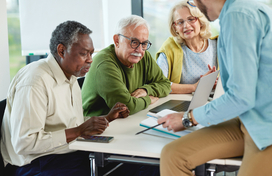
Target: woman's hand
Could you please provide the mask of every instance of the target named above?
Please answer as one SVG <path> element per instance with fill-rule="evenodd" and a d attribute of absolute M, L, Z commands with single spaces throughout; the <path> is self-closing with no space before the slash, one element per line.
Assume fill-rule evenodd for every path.
<path fill-rule="evenodd" d="M 216 67 L 215 66 L 211 67 L 208 63 L 208 69 L 210 70 L 203 75 L 200 75 L 200 78 L 204 76 L 206 76 L 210 74 L 211 73 L 215 72 L 216 71 Z M 194 85 L 193 83 L 194 86 L 194 88 L 195 90 L 199 82 L 198 80 Z M 217 83 L 217 78 L 214 85 L 215 88 Z"/>
<path fill-rule="evenodd" d="M 209 71 L 205 73 L 206 74 L 199 76 L 201 77 L 205 76 L 216 71 L 216 67 L 214 66 L 212 67 L 208 64 Z"/>

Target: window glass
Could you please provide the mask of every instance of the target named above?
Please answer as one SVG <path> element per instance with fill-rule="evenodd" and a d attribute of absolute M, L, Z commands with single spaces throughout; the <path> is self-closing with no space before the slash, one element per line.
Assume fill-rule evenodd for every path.
<path fill-rule="evenodd" d="M 170 9 L 175 3 L 180 0 L 143 0 L 143 5 L 144 17 L 150 25 L 150 31 L 149 40 L 153 43 L 149 51 L 155 59 L 156 53 L 159 49 L 164 41 L 171 35 L 168 28 L 168 17 Z M 19 0 L 6 0 L 7 4 L 8 37 L 9 43 L 10 68 L 10 76 L 11 80 L 19 70 L 21 68 L 26 65 L 26 60 L 25 56 L 22 56 L 21 51 L 20 23 L 19 14 Z M 218 34 L 220 29 L 218 20 L 211 23 L 211 28 L 213 36 Z M 266 4 L 272 7 L 272 0 L 256 0 Z"/>
<path fill-rule="evenodd" d="M 152 45 L 150 49 L 148 50 L 151 54 L 154 59 L 155 59 L 155 55 L 157 51 L 158 51 L 165 40 L 171 35 L 168 28 L 168 18 L 170 11 L 170 10 L 176 3 L 180 1 L 181 0 L 143 0 L 143 7 L 144 17 L 148 22 L 150 26 L 149 40 L 151 41 Z M 219 34 L 220 27 L 219 24 L 219 20 L 210 23 L 211 27 L 212 36 L 215 36 Z M 272 4 L 272 0 L 256 0 L 266 4 L 267 4 L 271 6 Z"/>
<path fill-rule="evenodd" d="M 21 68 L 26 65 L 25 64 L 26 60 L 24 56 L 22 56 L 21 51 L 21 44 L 20 29 L 19 10 L 19 1 L 17 0 L 7 0 L 7 12 L 8 32 L 9 51 L 10 69 L 10 77 L 11 81 L 12 79 L 19 70 Z"/>

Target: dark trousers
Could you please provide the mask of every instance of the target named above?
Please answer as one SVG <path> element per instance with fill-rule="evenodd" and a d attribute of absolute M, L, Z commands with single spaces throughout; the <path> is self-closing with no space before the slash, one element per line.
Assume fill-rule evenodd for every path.
<path fill-rule="evenodd" d="M 29 164 L 21 167 L 13 166 L 9 164 L 6 167 L 6 175 L 13 176 L 56 176 L 54 175 L 63 176 L 74 176 L 78 175 L 83 176 L 90 176 L 91 170 L 90 172 L 89 152 L 77 151 L 75 152 L 64 154 L 55 154 L 44 156 L 41 157 L 34 160 Z"/>
<path fill-rule="evenodd" d="M 90 163 L 89 156 L 90 152 L 76 151 L 76 152 L 64 154 L 54 154 L 41 157 L 34 160 L 29 164 L 21 167 L 13 166 L 9 164 L 5 167 L 6 174 L 4 175 L 11 176 L 57 176 L 90 176 L 91 173 L 90 168 Z M 159 176 L 159 167 L 151 166 L 147 166 L 131 164 L 124 164 L 109 175 L 110 176 Z M 98 174 L 102 176 L 120 163 L 110 163 L 103 168 L 98 168 Z"/>

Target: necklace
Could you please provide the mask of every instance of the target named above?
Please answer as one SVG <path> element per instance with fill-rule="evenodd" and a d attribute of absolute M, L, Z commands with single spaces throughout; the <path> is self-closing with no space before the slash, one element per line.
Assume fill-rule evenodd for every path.
<path fill-rule="evenodd" d="M 200 53 L 204 50 L 206 42 L 205 41 L 207 40 L 204 40 L 204 43 L 202 49 L 198 52 L 195 53 Z"/>

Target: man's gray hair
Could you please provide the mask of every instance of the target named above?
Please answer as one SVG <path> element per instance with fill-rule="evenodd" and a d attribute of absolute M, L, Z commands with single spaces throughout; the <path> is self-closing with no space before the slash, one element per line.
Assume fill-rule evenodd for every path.
<path fill-rule="evenodd" d="M 124 34 L 125 31 L 127 27 L 132 26 L 134 26 L 134 30 L 135 29 L 140 26 L 145 25 L 149 32 L 149 26 L 146 20 L 139 16 L 135 15 L 130 15 L 130 16 L 123 18 L 119 21 L 117 25 L 115 30 L 115 34 Z"/>
<path fill-rule="evenodd" d="M 57 46 L 60 44 L 63 44 L 67 49 L 69 53 L 73 43 L 74 43 L 78 41 L 78 35 L 81 34 L 91 34 L 92 32 L 91 30 L 82 24 L 78 22 L 74 21 L 67 21 L 58 25 L 54 31 L 52 33 L 51 40 L 50 38 L 50 43 L 49 48 L 50 46 L 50 51 L 56 59 L 60 59 L 60 57 L 58 54 L 57 50 Z"/>

